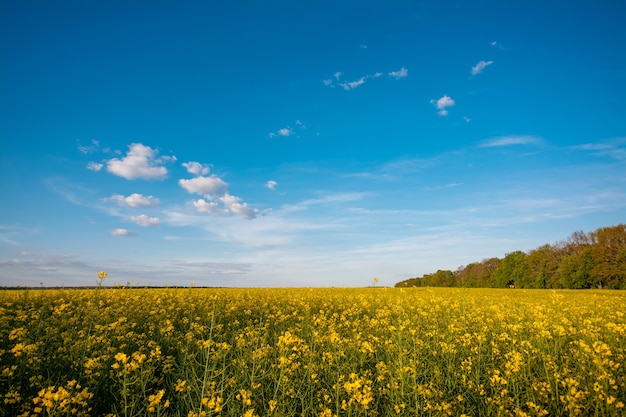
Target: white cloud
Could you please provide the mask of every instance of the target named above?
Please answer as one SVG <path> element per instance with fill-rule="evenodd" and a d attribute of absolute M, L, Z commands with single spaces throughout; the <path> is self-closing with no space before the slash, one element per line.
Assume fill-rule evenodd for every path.
<path fill-rule="evenodd" d="M 96 172 L 100 171 L 103 167 L 103 163 L 89 162 L 86 169 Z"/>
<path fill-rule="evenodd" d="M 133 233 L 128 230 L 123 228 L 118 228 L 111 231 L 111 235 L 116 236 L 131 236 L 132 234 Z"/>
<path fill-rule="evenodd" d="M 400 70 L 396 71 L 389 72 L 389 76 L 394 77 L 397 79 L 403 78 L 408 76 L 408 69 L 404 67 L 403 66 Z"/>
<path fill-rule="evenodd" d="M 450 107 L 451 107 L 455 105 L 455 101 L 450 97 L 446 95 L 445 95 L 440 98 L 436 100 L 431 98 L 430 103 L 434 105 L 435 105 L 438 110 L 439 110 L 438 113 L 440 116 L 444 116 L 448 115 L 448 110 L 445 108 Z"/>
<path fill-rule="evenodd" d="M 482 60 L 476 64 L 471 70 L 471 73 L 473 76 L 478 74 L 482 72 L 486 67 L 494 63 L 494 61 L 482 61 Z"/>
<path fill-rule="evenodd" d="M 199 199 L 195 201 L 193 201 L 194 208 L 195 207 L 198 212 L 205 212 L 210 214 L 214 214 L 219 212 L 220 211 L 218 203 L 213 202 L 209 202 L 203 199 Z"/>
<path fill-rule="evenodd" d="M 210 169 L 208 165 L 197 162 L 196 162 L 191 161 L 186 163 L 182 163 L 182 166 L 186 168 L 188 172 L 194 175 L 198 175 L 199 176 L 208 174 L 210 171 Z"/>
<path fill-rule="evenodd" d="M 358 79 L 354 81 L 345 81 L 337 84 L 340 86 L 346 91 L 352 90 L 364 84 L 369 80 L 381 77 L 385 73 L 378 71 L 373 73 L 362 76 Z M 408 69 L 403 66 L 400 70 L 388 72 L 389 76 L 398 79 L 408 76 Z M 338 82 L 340 78 L 343 74 L 342 72 L 337 72 L 332 76 L 336 79 L 334 80 L 331 78 L 323 80 L 324 85 L 333 88 L 335 87 L 334 81 Z"/>
<path fill-rule="evenodd" d="M 265 187 L 271 190 L 275 190 L 278 183 L 276 181 L 270 180 L 266 182 Z"/>
<path fill-rule="evenodd" d="M 348 91 L 356 88 L 364 84 L 365 82 L 365 77 L 361 77 L 359 80 L 350 82 L 345 82 L 340 84 L 344 89 L 344 90 Z"/>
<path fill-rule="evenodd" d="M 150 217 L 144 214 L 142 214 L 138 216 L 131 216 L 131 220 L 138 225 L 144 227 L 158 226 L 160 223 L 160 219 L 156 217 Z"/>
<path fill-rule="evenodd" d="M 297 130 L 290 126 L 289 125 L 285 127 L 281 128 L 274 132 L 270 132 L 268 135 L 269 138 L 273 138 L 279 136 L 284 137 L 288 137 L 294 135 L 300 130 L 307 129 L 302 121 L 298 119 L 294 123 L 297 128 Z"/>
<path fill-rule="evenodd" d="M 260 210 L 247 207 L 247 203 L 243 202 L 241 198 L 226 193 L 224 196 L 220 197 L 220 199 L 229 212 L 240 216 L 247 219 L 252 219 L 256 217 Z"/>
<path fill-rule="evenodd" d="M 159 199 L 152 196 L 143 196 L 142 194 L 134 193 L 126 197 L 119 194 L 113 194 L 111 197 L 102 199 L 105 201 L 112 201 L 116 203 L 121 206 L 134 207 L 138 207 L 156 205 L 159 203 Z"/>
<path fill-rule="evenodd" d="M 467 123 L 469 123 L 471 120 L 469 117 L 465 116 L 463 116 L 464 121 Z"/>
<path fill-rule="evenodd" d="M 208 177 L 197 177 L 190 179 L 179 179 L 179 185 L 190 193 L 196 193 L 204 196 L 205 198 L 196 200 L 192 202 L 197 212 L 221 215 L 238 215 L 247 219 L 252 219 L 256 217 L 260 210 L 249 208 L 241 198 L 233 196 L 228 193 L 228 184 L 214 174 Z"/>
<path fill-rule="evenodd" d="M 293 129 L 292 129 L 288 127 L 286 128 L 282 128 L 277 131 L 278 135 L 281 136 L 287 137 L 293 134 Z"/>
<path fill-rule="evenodd" d="M 139 179 L 163 179 L 167 177 L 168 171 L 162 164 L 177 159 L 172 156 L 157 157 L 158 151 L 142 144 L 138 143 L 129 144 L 129 150 L 123 159 L 114 158 L 107 161 L 107 170 L 111 173 L 130 180 Z"/>
<path fill-rule="evenodd" d="M 202 176 L 191 179 L 179 179 L 179 185 L 190 193 L 196 193 L 202 195 L 218 194 L 223 192 L 227 188 L 228 184 L 215 175 L 207 177 Z"/>
<path fill-rule="evenodd" d="M 539 137 L 530 135 L 511 135 L 507 136 L 503 136 L 487 140 L 478 146 L 481 147 L 498 147 L 516 145 L 520 145 L 537 144 L 541 142 L 541 140 Z"/>
<path fill-rule="evenodd" d="M 208 201 L 204 199 L 200 199 L 193 201 L 193 205 L 199 213 L 204 213 L 228 216 L 237 215 L 247 219 L 253 219 L 258 215 L 259 210 L 248 207 L 246 203 L 239 197 L 233 196 L 225 192 L 225 194 L 217 200 L 222 203 L 222 207 L 217 201 Z"/>

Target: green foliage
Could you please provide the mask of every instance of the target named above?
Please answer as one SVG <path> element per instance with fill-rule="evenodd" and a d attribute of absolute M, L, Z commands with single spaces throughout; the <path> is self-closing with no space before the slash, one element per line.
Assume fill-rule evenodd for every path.
<path fill-rule="evenodd" d="M 505 257 L 498 267 L 494 272 L 492 282 L 495 287 L 503 288 L 520 286 L 525 288 L 528 275 L 528 270 L 527 255 L 521 251 L 516 251 L 506 255 Z"/>
<path fill-rule="evenodd" d="M 601 228 L 591 233 L 575 232 L 565 241 L 551 245 L 547 244 L 528 252 L 517 251 L 507 254 L 503 259 L 492 258 L 460 267 L 456 272 L 439 270 L 433 274 L 426 274 L 422 277 L 409 279 L 396 284 L 397 287 L 454 286 L 460 287 L 533 288 L 554 288 L 584 289 L 595 288 L 626 289 L 626 224 L 621 224 L 616 226 Z"/>

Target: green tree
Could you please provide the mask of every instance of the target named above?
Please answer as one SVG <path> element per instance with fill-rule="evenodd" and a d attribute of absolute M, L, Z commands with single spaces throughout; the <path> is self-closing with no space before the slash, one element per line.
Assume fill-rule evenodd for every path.
<path fill-rule="evenodd" d="M 555 247 L 547 244 L 529 252 L 527 259 L 529 271 L 528 284 L 528 288 L 554 288 L 555 275 L 559 265 L 558 249 Z"/>
<path fill-rule="evenodd" d="M 500 258 L 489 258 L 479 262 L 470 263 L 466 266 L 459 269 L 456 274 L 457 282 L 457 286 L 468 287 L 486 287 L 490 286 L 493 274 L 496 269 L 501 262 Z"/>
<path fill-rule="evenodd" d="M 598 286 L 617 289 L 626 289 L 626 224 L 621 224 L 613 227 L 600 228 L 596 232 L 592 233 L 593 245 L 593 257 L 595 260 L 595 266 L 593 270 L 593 274 L 597 281 Z"/>
<path fill-rule="evenodd" d="M 580 253 L 574 253 L 563 258 L 558 269 L 558 273 L 565 288 L 576 289 L 584 289 L 591 288 L 594 284 L 594 280 L 592 276 L 592 271 L 594 268 L 594 261 L 591 247 L 588 247 L 581 250 Z"/>
<path fill-rule="evenodd" d="M 523 288 L 526 284 L 529 270 L 527 260 L 527 255 L 521 251 L 516 251 L 506 255 L 494 272 L 492 280 L 492 286 L 497 287 L 507 287 L 514 286 Z"/>

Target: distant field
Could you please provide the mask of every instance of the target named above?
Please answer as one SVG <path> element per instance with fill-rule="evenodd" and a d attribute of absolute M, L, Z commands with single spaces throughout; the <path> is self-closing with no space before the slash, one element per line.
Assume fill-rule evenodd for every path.
<path fill-rule="evenodd" d="M 418 416 L 538 416 L 581 415 L 620 416 L 626 414 L 626 292 L 603 290 L 578 291 L 424 288 L 390 289 L 99 289 L 83 290 L 36 290 L 0 291 L 0 416 L 66 415 L 171 416 Z"/>

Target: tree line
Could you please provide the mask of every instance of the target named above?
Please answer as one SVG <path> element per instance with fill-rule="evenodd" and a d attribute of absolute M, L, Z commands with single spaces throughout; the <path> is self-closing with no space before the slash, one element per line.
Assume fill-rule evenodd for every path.
<path fill-rule="evenodd" d="M 616 226 L 600 228 L 595 231 L 587 233 L 580 231 L 575 232 L 567 239 L 551 245 L 547 244 L 527 252 L 517 251 L 506 254 L 504 258 L 491 258 L 459 267 L 456 271 L 444 270 L 399 282 L 395 287 L 432 286 L 457 287 L 534 288 L 555 288 L 582 289 L 595 288 L 626 289 L 626 224 L 620 224 Z"/>

